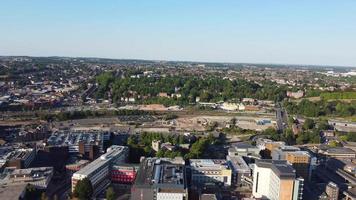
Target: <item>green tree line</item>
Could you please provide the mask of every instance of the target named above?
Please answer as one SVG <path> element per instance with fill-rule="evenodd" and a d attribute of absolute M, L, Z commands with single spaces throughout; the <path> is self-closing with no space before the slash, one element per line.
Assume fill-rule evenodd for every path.
<path fill-rule="evenodd" d="M 196 97 L 199 97 L 202 102 L 213 102 L 238 99 L 248 97 L 267 100 L 279 101 L 285 98 L 287 89 L 285 86 L 279 86 L 278 84 L 268 81 L 262 84 L 258 84 L 253 82 L 242 79 L 231 80 L 213 76 L 206 77 L 186 76 L 169 76 L 157 78 L 149 77 L 134 78 L 128 77 L 123 78 L 114 76 L 113 73 L 107 72 L 97 76 L 96 80 L 99 86 L 96 94 L 98 98 L 111 98 L 114 102 L 118 102 L 123 97 L 127 97 L 133 94 L 137 98 L 139 103 L 161 103 L 169 105 L 178 104 L 183 105 L 194 102 Z M 171 94 L 175 93 L 178 88 L 178 92 L 181 96 L 181 98 L 160 98 L 156 96 L 161 92 Z M 139 98 L 137 97 L 147 97 L 145 98 Z"/>

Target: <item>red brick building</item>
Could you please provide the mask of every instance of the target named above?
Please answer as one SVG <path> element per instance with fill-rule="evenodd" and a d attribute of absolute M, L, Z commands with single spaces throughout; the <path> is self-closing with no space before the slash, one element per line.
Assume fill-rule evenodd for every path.
<path fill-rule="evenodd" d="M 135 180 L 137 171 L 139 166 L 133 165 L 128 165 L 122 164 L 124 165 L 114 165 L 111 170 L 111 181 L 115 183 L 119 183 L 132 184 L 134 181 Z"/>

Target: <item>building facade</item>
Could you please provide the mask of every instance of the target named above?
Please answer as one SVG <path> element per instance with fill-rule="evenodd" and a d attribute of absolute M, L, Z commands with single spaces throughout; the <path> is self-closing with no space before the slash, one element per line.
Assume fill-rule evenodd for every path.
<path fill-rule="evenodd" d="M 192 183 L 198 186 L 210 185 L 214 185 L 216 184 L 225 186 L 229 186 L 231 185 L 232 175 L 232 170 L 227 161 L 222 159 L 190 159 L 191 179 Z"/>
<path fill-rule="evenodd" d="M 262 160 L 258 160 L 254 166 L 253 173 L 253 184 L 252 193 L 255 198 L 266 198 L 272 200 L 297 200 L 302 199 L 303 189 L 303 179 L 296 179 L 295 171 L 292 166 L 287 163 L 287 161 Z"/>
<path fill-rule="evenodd" d="M 118 165 L 114 165 L 111 169 L 111 171 L 110 178 L 111 176 L 111 181 L 115 183 L 132 184 L 134 181 L 135 180 L 138 169 L 138 166 L 134 165 L 122 164 Z"/>
<path fill-rule="evenodd" d="M 128 147 L 123 146 L 119 146 L 113 145 L 107 149 L 107 153 L 104 154 L 78 171 L 73 174 L 72 179 L 72 191 L 74 191 L 76 185 L 79 180 L 83 180 L 84 178 L 88 178 L 91 182 L 94 189 L 94 193 L 99 192 L 105 188 L 110 182 L 110 173 L 112 165 L 122 163 L 127 159 L 128 153 Z"/>

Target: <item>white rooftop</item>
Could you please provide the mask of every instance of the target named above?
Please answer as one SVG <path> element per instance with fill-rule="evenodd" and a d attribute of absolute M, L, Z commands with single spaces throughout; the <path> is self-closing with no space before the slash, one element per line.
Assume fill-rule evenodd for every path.
<path fill-rule="evenodd" d="M 87 177 L 97 169 L 102 166 L 108 163 L 114 158 L 118 156 L 126 149 L 128 149 L 129 148 L 125 146 L 121 146 L 113 145 L 107 149 L 107 153 L 104 154 L 98 158 L 81 169 L 77 172 L 73 174 L 74 177 L 78 176 L 79 177 Z"/>
<path fill-rule="evenodd" d="M 222 159 L 190 159 L 190 166 L 196 170 L 217 170 L 228 169 L 229 167 L 226 160 Z"/>

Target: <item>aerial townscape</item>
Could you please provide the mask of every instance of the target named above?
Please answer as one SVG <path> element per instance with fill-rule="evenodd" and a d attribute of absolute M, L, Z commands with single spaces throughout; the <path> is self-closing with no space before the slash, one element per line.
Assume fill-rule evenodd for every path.
<path fill-rule="evenodd" d="M 111 0 L 99 1 L 77 0 L 47 1 L 43 0 L 31 1 L 0 1 L 0 200 L 356 200 L 356 0 L 312 0 L 296 1 L 275 0 L 263 1 L 225 0 L 216 1 L 202 0 L 159 0 L 123 1 Z"/>
<path fill-rule="evenodd" d="M 356 142 L 356 72 L 353 68 L 284 65 L 211 63 L 135 60 L 123 60 L 90 58 L 2 56 L 0 60 L 1 84 L 0 108 L 1 112 L 0 130 L 1 195 L 7 199 L 90 199 L 175 200 L 246 199 L 356 199 Z"/>

